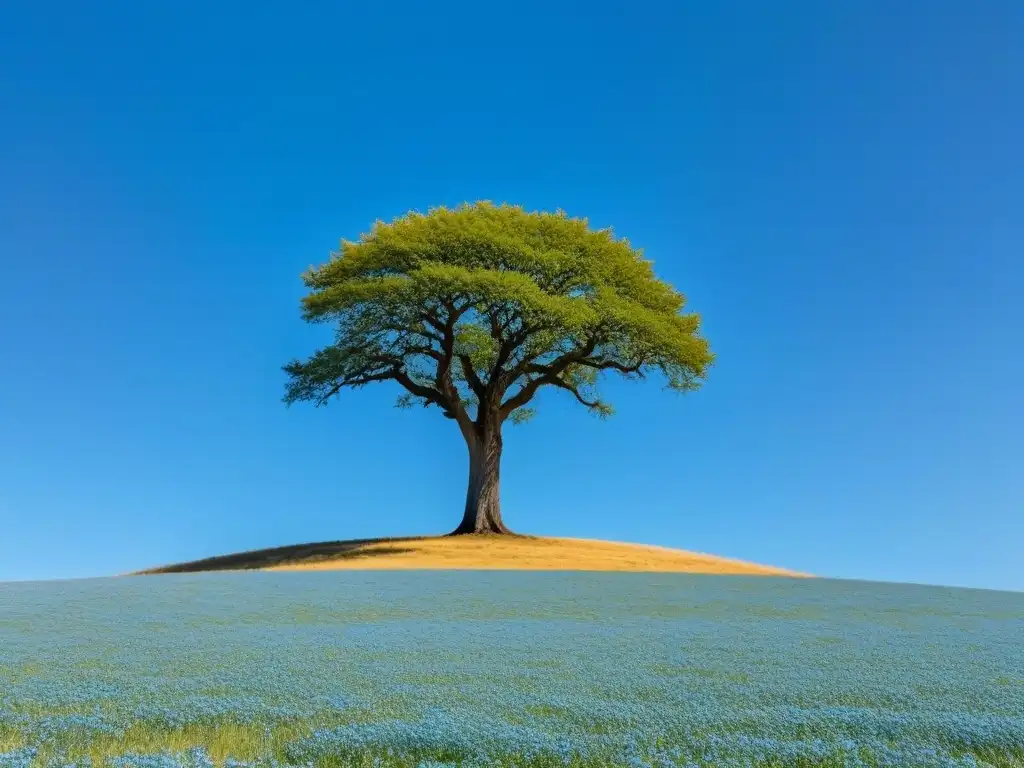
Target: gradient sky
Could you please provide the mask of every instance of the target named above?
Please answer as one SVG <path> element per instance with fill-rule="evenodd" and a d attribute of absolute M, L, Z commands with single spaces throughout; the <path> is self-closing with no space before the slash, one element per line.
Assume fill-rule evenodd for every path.
<path fill-rule="evenodd" d="M 503 498 L 506 521 L 518 531 L 664 544 L 791 567 L 829 576 L 1024 589 L 1024 307 L 1024 3 L 985 1 L 514 3 L 59 2 L 6 0 L 0 20 L 0 580 L 100 575 L 237 550 L 305 541 L 446 531 L 461 516 L 467 460 L 458 430 L 434 410 L 398 411 L 391 384 L 350 393 L 327 409 L 282 406 L 282 364 L 323 342 L 325 330 L 304 327 L 297 312 L 301 271 L 380 218 L 479 198 L 568 211 L 630 238 L 703 316 L 718 362 L 702 392 L 680 397 L 649 384 L 609 383 L 616 418 L 599 422 L 559 391 L 545 394 L 535 422 L 507 430 Z"/>

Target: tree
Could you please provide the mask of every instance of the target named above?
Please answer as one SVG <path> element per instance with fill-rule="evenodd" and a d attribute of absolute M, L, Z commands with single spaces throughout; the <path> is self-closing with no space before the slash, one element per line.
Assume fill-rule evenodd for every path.
<path fill-rule="evenodd" d="M 699 315 L 683 313 L 684 297 L 658 278 L 640 252 L 608 230 L 591 230 L 587 222 L 562 213 L 530 213 L 520 207 L 483 202 L 404 215 L 389 223 L 379 221 L 356 241 L 345 241 L 328 262 L 303 274 L 309 292 L 302 301 L 303 315 L 308 322 L 334 324 L 336 340 L 304 361 L 296 360 L 283 367 L 289 378 L 284 402 L 310 401 L 322 406 L 343 389 L 392 380 L 405 389 L 397 405 L 435 407 L 457 424 L 469 450 L 469 480 L 463 519 L 453 533 L 508 533 L 499 508 L 499 479 L 503 424 L 522 422 L 533 415 L 532 402 L 542 387 L 562 390 L 602 418 L 612 412 L 596 391 L 601 374 L 612 373 L 638 379 L 659 372 L 672 390 L 683 392 L 698 388 L 714 358 L 705 339 L 699 335 Z"/>

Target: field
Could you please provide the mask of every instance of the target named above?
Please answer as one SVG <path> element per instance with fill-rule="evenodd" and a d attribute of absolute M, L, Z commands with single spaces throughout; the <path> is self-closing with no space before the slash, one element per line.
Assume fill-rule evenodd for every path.
<path fill-rule="evenodd" d="M 542 766 L 1024 766 L 1024 594 L 809 579 L 669 574 L 436 571 L 338 571 L 194 574 L 0 585 L 0 765 L 145 767 L 270 765 L 341 766 L 537 765 Z"/>

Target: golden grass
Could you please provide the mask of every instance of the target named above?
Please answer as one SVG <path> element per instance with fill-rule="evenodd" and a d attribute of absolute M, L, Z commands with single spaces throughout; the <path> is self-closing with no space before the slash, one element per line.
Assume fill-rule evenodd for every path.
<path fill-rule="evenodd" d="M 406 569 L 564 570 L 595 571 L 678 572 L 718 574 L 803 575 L 783 569 L 704 554 L 655 546 L 584 539 L 473 535 L 406 540 L 400 543 L 382 541 L 365 544 L 357 557 L 347 554 L 343 557 L 275 565 L 265 570 Z"/>
<path fill-rule="evenodd" d="M 450 569 L 649 572 L 669 572 L 795 576 L 809 576 L 791 570 L 699 553 L 657 546 L 597 540 L 506 535 L 462 535 L 342 541 L 300 545 L 228 555 L 152 569 L 142 573 L 193 572 L 215 570 L 264 570 L 287 571 L 325 570 L 446 570 Z"/>

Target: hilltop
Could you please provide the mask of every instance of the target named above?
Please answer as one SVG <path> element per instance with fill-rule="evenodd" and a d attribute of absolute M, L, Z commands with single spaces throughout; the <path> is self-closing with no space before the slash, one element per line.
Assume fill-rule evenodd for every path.
<path fill-rule="evenodd" d="M 419 569 L 549 570 L 668 572 L 794 576 L 807 576 L 790 570 L 705 554 L 656 546 L 597 540 L 506 535 L 462 535 L 455 536 L 367 539 L 303 544 L 231 554 L 148 569 L 139 574 L 179 573 L 224 570 L 320 570 L 353 569 L 403 570 Z"/>

